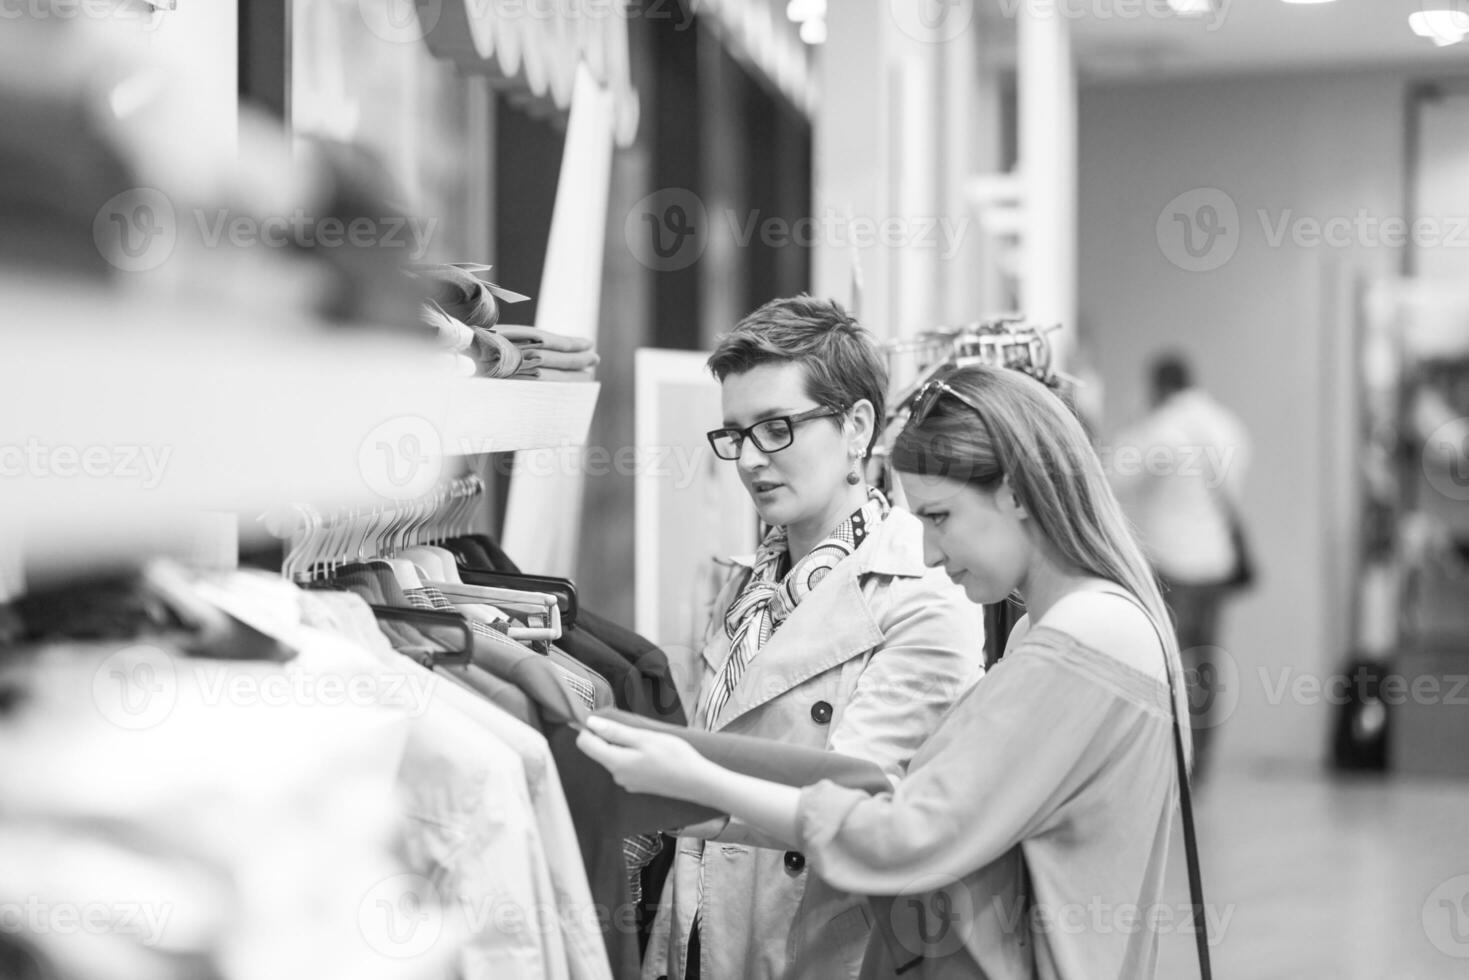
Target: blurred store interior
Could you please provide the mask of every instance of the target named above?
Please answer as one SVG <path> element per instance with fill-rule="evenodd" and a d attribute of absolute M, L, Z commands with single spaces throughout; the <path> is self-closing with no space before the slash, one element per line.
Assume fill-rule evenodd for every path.
<path fill-rule="evenodd" d="M 1256 580 L 1225 605 L 1211 671 L 1213 770 L 1198 788 L 1200 833 L 1222 977 L 1408 980 L 1463 976 L 1469 953 L 1469 243 L 1469 8 L 1459 0 L 538 0 L 142 0 L 102 4 L 31 0 L 0 24 L 0 308 L 6 309 L 4 446 L 112 447 L 115 473 L 64 479 L 31 456 L 0 485 L 6 596 L 61 588 L 156 555 L 217 568 L 279 568 L 301 513 L 293 504 L 366 512 L 472 474 L 479 491 L 464 519 L 540 573 L 575 579 L 583 602 L 691 663 L 715 553 L 748 540 L 752 529 L 711 520 L 730 488 L 701 445 L 719 396 L 698 352 L 765 300 L 806 291 L 846 303 L 883 342 L 1015 314 L 1043 325 L 1100 447 L 1112 447 L 1149 410 L 1149 365 L 1171 351 L 1250 434 L 1239 508 Z M 418 300 L 397 273 L 421 263 L 472 263 L 502 290 L 500 319 L 591 341 L 595 379 L 482 381 L 475 364 L 424 341 Z M 362 243 L 303 242 L 291 215 L 375 216 Z M 1191 936 L 1169 936 L 1159 976 L 1193 976 Z M 120 446 L 168 453 L 150 481 L 143 451 L 129 475 Z"/>

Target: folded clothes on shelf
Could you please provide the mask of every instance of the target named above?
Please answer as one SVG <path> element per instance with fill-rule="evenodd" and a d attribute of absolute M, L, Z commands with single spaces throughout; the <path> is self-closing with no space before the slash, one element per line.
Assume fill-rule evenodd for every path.
<path fill-rule="evenodd" d="M 530 298 L 479 278 L 477 274 L 489 272 L 492 266 L 467 263 L 457 263 L 417 267 L 413 273 L 426 284 L 430 299 L 447 314 L 471 326 L 493 327 L 499 320 L 499 302 L 521 302 Z"/>
<path fill-rule="evenodd" d="M 423 266 L 413 272 L 426 285 L 429 298 L 422 308 L 420 320 L 434 330 L 439 346 L 471 357 L 477 365 L 475 373 L 483 377 L 555 381 L 588 381 L 600 359 L 590 339 L 568 336 L 526 325 L 499 324 L 500 302 L 518 302 L 528 298 L 477 277 L 492 267 L 466 264 Z"/>
<path fill-rule="evenodd" d="M 534 380 L 556 382 L 585 382 L 595 380 L 591 369 L 581 370 L 563 370 L 547 368 L 529 368 L 517 374 L 516 378 L 522 380 Z"/>
<path fill-rule="evenodd" d="M 436 302 L 431 301 L 422 307 L 420 318 L 424 324 L 435 330 L 437 344 L 446 349 L 457 352 L 470 351 L 475 341 L 474 330 L 462 321 L 444 311 Z"/>
<path fill-rule="evenodd" d="M 523 326 L 489 328 L 475 327 L 476 351 L 481 374 L 487 377 L 569 381 L 591 380 L 591 371 L 600 361 L 589 340 L 567 336 Z"/>
<path fill-rule="evenodd" d="M 584 352 L 591 352 L 593 345 L 591 339 L 567 336 L 525 325 L 499 324 L 494 328 L 496 333 L 524 348 L 534 348 L 543 352 L 553 352 L 569 354 L 580 354 Z"/>

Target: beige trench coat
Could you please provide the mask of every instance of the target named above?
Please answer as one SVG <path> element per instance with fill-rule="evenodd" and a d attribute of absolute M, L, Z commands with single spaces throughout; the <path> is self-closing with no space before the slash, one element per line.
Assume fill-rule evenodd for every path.
<path fill-rule="evenodd" d="M 809 593 L 749 665 L 721 715 L 720 730 L 834 751 L 874 761 L 895 780 L 952 704 L 982 673 L 983 613 L 942 572 L 923 566 L 921 522 L 907 511 L 895 509 L 863 546 Z M 690 926 L 700 911 L 701 980 L 833 980 L 856 976 L 871 927 L 863 898 L 832 890 L 808 871 L 804 857 L 735 820 L 714 839 L 680 838 L 675 863 L 666 884 L 644 962 L 643 980 L 683 980 Z M 701 698 L 730 652 L 722 616 L 749 576 L 747 564 L 737 568 L 716 599 L 702 657 Z"/>

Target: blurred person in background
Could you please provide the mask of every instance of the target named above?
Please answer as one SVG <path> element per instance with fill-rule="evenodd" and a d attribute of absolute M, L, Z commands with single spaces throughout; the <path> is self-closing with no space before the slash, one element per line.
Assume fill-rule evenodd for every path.
<path fill-rule="evenodd" d="M 1150 368 L 1152 407 L 1147 416 L 1121 434 L 1111 452 L 1113 484 L 1133 520 L 1163 587 L 1165 600 L 1171 611 L 1185 668 L 1196 754 L 1195 779 L 1201 778 L 1207 766 L 1215 714 L 1217 672 L 1211 654 L 1218 642 L 1221 607 L 1231 592 L 1248 585 L 1253 572 L 1239 515 L 1242 485 L 1249 460 L 1249 437 L 1240 419 L 1196 384 L 1189 363 L 1171 352 L 1157 357 Z"/>

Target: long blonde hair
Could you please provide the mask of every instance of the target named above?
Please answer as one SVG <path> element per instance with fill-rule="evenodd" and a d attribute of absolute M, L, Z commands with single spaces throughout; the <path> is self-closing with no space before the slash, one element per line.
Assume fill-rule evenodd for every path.
<path fill-rule="evenodd" d="M 1192 759 L 1188 704 L 1176 638 L 1155 576 L 1103 473 L 1102 465 L 1079 421 L 1054 391 L 1015 370 L 976 366 L 954 370 L 938 379 L 971 404 L 941 393 L 902 430 L 894 445 L 891 459 L 896 470 L 916 475 L 948 477 L 991 491 L 1008 477 L 1009 488 L 1058 558 L 1084 573 L 1113 582 L 1137 598 L 1156 624 L 1163 646 L 1186 757 Z"/>

